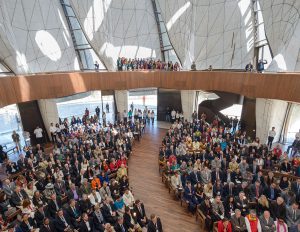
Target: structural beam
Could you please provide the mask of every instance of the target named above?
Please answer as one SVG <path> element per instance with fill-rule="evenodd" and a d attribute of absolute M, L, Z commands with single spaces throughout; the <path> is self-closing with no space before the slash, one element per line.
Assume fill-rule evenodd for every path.
<path fill-rule="evenodd" d="M 13 76 L 0 78 L 0 107 L 11 104 L 35 100 L 57 98 L 90 91 L 99 90 L 126 90 L 140 88 L 158 88 L 184 90 L 195 90 L 220 91 L 240 94 L 252 98 L 260 98 L 277 99 L 295 102 L 300 102 L 300 95 L 299 91 L 300 81 L 300 73 L 266 73 L 262 74 L 242 72 L 197 71 L 193 72 L 185 71 L 178 72 L 158 71 L 129 71 L 127 72 L 85 72 L 63 73 L 40 74 L 25 76 Z"/>

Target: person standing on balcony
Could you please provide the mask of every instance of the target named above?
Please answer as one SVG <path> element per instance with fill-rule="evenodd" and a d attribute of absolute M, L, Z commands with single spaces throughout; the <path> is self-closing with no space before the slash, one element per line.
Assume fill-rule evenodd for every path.
<path fill-rule="evenodd" d="M 95 70 L 98 71 L 99 69 L 99 64 L 96 60 L 94 66 L 95 66 Z"/>
<path fill-rule="evenodd" d="M 274 139 L 274 138 L 276 135 L 275 127 L 271 127 L 273 128 L 269 131 L 268 136 L 268 143 L 267 144 L 270 150 L 272 147 L 272 143 Z"/>

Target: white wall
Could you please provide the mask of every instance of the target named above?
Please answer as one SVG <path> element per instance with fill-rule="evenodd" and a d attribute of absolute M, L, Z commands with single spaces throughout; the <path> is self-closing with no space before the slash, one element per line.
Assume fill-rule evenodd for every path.
<path fill-rule="evenodd" d="M 44 123 L 46 129 L 50 139 L 51 137 L 51 135 L 49 130 L 50 126 L 51 122 L 52 123 L 55 125 L 57 123 L 59 123 L 59 117 L 57 108 L 56 101 L 55 99 L 41 99 L 43 100 L 38 100 L 38 103 L 39 107 Z"/>
<path fill-rule="evenodd" d="M 126 90 L 115 90 L 115 102 L 116 100 L 117 111 L 121 113 L 121 118 L 123 118 L 123 113 L 125 109 L 127 113 L 128 111 L 128 91 Z"/>
<path fill-rule="evenodd" d="M 260 138 L 261 143 L 266 143 L 267 141 L 268 133 L 274 125 L 275 128 L 276 134 L 276 136 L 273 142 L 277 142 L 279 139 L 281 130 L 283 126 L 285 115 L 287 108 L 288 103 L 284 101 L 279 100 L 265 99 L 261 98 L 257 98 L 256 101 L 256 136 Z"/>
<path fill-rule="evenodd" d="M 196 91 L 190 90 L 181 90 L 181 100 L 182 108 L 184 115 L 184 119 L 186 119 L 189 121 L 193 120 L 192 119 L 192 113 L 193 113 L 195 109 L 195 105 Z"/>

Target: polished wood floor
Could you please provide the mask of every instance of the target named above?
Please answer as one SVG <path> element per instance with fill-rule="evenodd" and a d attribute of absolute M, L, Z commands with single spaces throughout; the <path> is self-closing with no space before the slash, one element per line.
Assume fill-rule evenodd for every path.
<path fill-rule="evenodd" d="M 174 200 L 174 196 L 168 192 L 168 190 L 161 181 L 161 177 L 158 170 L 158 150 L 166 130 L 157 128 L 156 126 L 148 126 L 144 135 L 140 142 L 136 141 L 133 148 L 133 153 L 129 161 L 129 172 L 130 184 L 133 188 L 133 191 L 136 199 L 143 201 L 146 209 L 147 216 L 150 217 L 150 213 L 154 213 L 160 217 L 163 225 L 164 232 L 190 232 L 201 231 L 199 223 L 195 221 L 195 217 L 188 213 L 186 208 L 180 206 L 180 202 Z"/>

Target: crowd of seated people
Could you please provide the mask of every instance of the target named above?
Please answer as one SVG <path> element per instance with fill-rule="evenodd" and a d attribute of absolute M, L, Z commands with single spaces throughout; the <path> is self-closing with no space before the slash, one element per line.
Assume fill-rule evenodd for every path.
<path fill-rule="evenodd" d="M 216 223 L 220 231 L 276 231 L 300 231 L 300 210 L 298 209 L 300 197 L 299 157 L 289 157 L 287 152 L 283 152 L 280 145 L 274 145 L 271 149 L 258 138 L 250 139 L 246 132 L 238 130 L 234 131 L 231 126 L 225 125 L 220 121 L 208 123 L 204 114 L 200 117 L 193 115 L 193 122 L 177 120 L 173 123 L 163 139 L 159 154 L 159 163 L 161 168 L 168 177 L 170 187 L 181 200 L 186 202 L 191 213 L 201 212 L 204 216 L 206 229 L 211 231 Z"/>
<path fill-rule="evenodd" d="M 153 58 L 148 59 L 142 58 L 144 59 L 130 59 L 123 57 L 119 57 L 117 61 L 117 67 L 118 71 L 125 71 L 144 70 L 156 70 L 175 71 L 180 71 L 180 66 L 178 62 L 173 63 L 172 61 L 166 62 L 160 61 L 159 59 L 157 60 L 151 59 Z"/>
<path fill-rule="evenodd" d="M 147 219 L 143 203 L 134 197 L 129 185 L 127 166 L 127 160 L 131 154 L 133 138 L 132 132 L 139 128 L 140 120 L 120 121 L 114 124 L 102 125 L 86 115 L 84 122 L 72 119 L 72 123 L 68 124 L 68 120 L 61 121 L 64 125 L 64 129 L 52 133 L 54 150 L 46 152 L 43 146 L 39 144 L 33 147 L 25 147 L 17 162 L 10 161 L 7 154 L 2 162 L 6 167 L 8 178 L 2 181 L 0 192 L 0 231 L 41 232 L 61 232 L 72 231 L 87 232 L 91 231 L 95 232 L 112 231 L 122 232 L 127 231 L 140 231 L 147 226 L 149 232 L 161 230 L 159 218 L 154 215 Z"/>

